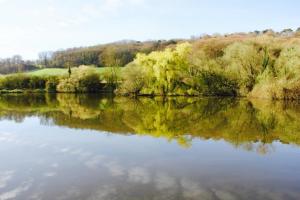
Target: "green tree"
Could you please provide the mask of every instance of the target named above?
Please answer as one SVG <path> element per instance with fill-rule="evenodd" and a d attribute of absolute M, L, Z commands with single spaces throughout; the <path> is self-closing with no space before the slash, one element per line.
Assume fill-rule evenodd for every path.
<path fill-rule="evenodd" d="M 182 73 L 181 72 L 187 69 L 188 65 L 188 56 L 191 50 L 191 45 L 188 43 L 184 43 L 177 45 L 175 49 L 168 48 L 164 51 L 157 51 L 153 52 L 148 55 L 144 54 L 138 54 L 134 62 L 135 65 L 140 66 L 144 70 L 147 75 L 147 90 L 157 94 L 165 95 L 174 91 L 180 82 L 182 77 L 181 78 Z"/>
<path fill-rule="evenodd" d="M 226 71 L 231 74 L 235 78 L 240 79 L 239 83 L 241 88 L 241 94 L 244 95 L 251 91 L 256 83 L 256 79 L 259 74 L 263 72 L 264 68 L 263 67 L 263 62 L 264 54 L 255 47 L 254 44 L 249 43 L 235 42 L 227 47 L 223 58 L 226 64 Z"/>

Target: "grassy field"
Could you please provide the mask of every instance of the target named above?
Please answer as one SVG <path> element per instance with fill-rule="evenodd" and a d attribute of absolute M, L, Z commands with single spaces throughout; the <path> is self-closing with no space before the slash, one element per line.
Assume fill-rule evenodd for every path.
<path fill-rule="evenodd" d="M 28 75 L 39 76 L 52 76 L 63 75 L 67 75 L 68 72 L 67 69 L 57 68 L 50 68 L 46 69 L 42 69 L 28 72 L 24 73 Z"/>
<path fill-rule="evenodd" d="M 27 72 L 24 74 L 35 76 L 58 76 L 62 75 L 60 76 L 67 75 L 68 73 L 68 69 L 64 68 L 47 68 L 43 69 Z M 107 69 L 103 67 L 101 68 L 96 68 L 96 69 L 99 74 L 103 73 L 103 72 Z"/>

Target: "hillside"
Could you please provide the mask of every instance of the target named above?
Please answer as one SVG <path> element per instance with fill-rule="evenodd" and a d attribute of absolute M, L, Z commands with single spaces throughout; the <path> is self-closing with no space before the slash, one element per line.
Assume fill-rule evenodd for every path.
<path fill-rule="evenodd" d="M 42 69 L 28 72 L 14 76 L 5 76 L 0 79 L 0 89 L 4 90 L 25 89 L 45 89 L 51 86 L 51 91 L 70 92 L 92 92 L 103 91 L 102 87 L 109 88 L 119 94 L 125 95 L 176 96 L 180 95 L 191 96 L 237 96 L 276 99 L 287 99 L 291 100 L 300 99 L 300 31 L 285 30 L 280 33 L 276 33 L 270 30 L 261 32 L 241 33 L 223 35 L 205 36 L 188 40 L 181 40 L 149 42 L 142 43 L 133 41 L 100 46 L 72 49 L 56 52 L 42 62 L 37 62 Z M 92 57 L 97 55 L 98 64 L 93 64 Z M 56 76 L 55 81 L 49 80 L 49 76 Z M 56 68 L 46 68 L 46 66 L 57 66 Z M 99 63 L 103 61 L 105 65 Z"/>

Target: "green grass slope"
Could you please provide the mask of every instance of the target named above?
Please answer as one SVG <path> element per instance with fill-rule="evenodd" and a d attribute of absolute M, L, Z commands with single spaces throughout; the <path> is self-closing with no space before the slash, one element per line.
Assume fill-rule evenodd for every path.
<path fill-rule="evenodd" d="M 47 68 L 43 69 L 27 72 L 24 74 L 35 76 L 60 76 L 67 75 L 68 73 L 68 69 L 64 68 Z M 103 67 L 101 68 L 95 68 L 96 70 L 100 75 L 102 73 L 107 69 Z"/>

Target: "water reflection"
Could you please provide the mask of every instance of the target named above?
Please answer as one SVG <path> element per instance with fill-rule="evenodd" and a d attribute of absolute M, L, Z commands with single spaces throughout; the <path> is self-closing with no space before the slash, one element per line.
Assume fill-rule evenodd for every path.
<path fill-rule="evenodd" d="M 189 200 L 280 199 L 300 199 L 300 148 L 299 105 L 295 103 L 240 100 L 228 98 L 221 99 L 213 98 L 159 98 L 153 99 L 145 98 L 133 99 L 117 97 L 103 97 L 95 95 L 74 95 L 59 94 L 55 95 L 10 95 L 0 96 L 0 200 L 18 199 L 69 200 L 95 200 L 152 199 Z"/>
<path fill-rule="evenodd" d="M 94 95 L 73 95 L 59 94 L 57 95 L 10 95 L 0 96 L 0 117 L 3 119 L 9 119 L 18 122 L 22 122 L 27 116 L 37 116 L 41 119 L 41 123 L 45 125 L 54 125 L 65 126 L 70 128 L 89 129 L 109 132 L 119 134 L 127 134 L 148 135 L 159 138 L 164 138 L 170 141 L 176 140 L 183 147 L 190 147 L 194 138 L 220 140 L 224 140 L 239 148 L 264 154 L 274 151 L 272 144 L 275 140 L 287 144 L 294 144 L 298 146 L 300 143 L 300 105 L 295 102 L 275 102 L 256 100 L 240 100 L 228 98 L 188 98 L 182 97 L 178 98 L 154 98 L 156 99 L 144 98 L 134 99 L 118 97 L 113 98 Z"/>

